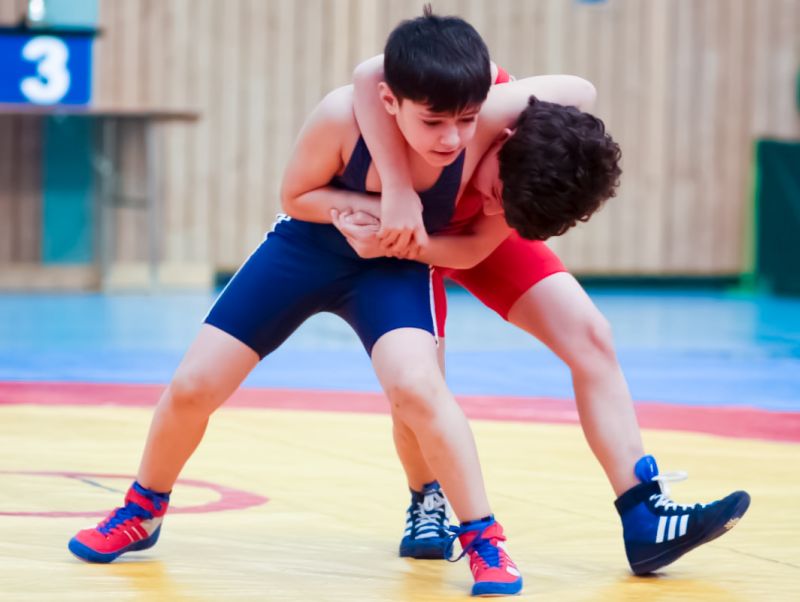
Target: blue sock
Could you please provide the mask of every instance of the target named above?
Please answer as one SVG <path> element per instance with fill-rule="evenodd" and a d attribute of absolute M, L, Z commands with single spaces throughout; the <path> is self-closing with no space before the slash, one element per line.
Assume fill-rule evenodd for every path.
<path fill-rule="evenodd" d="M 139 493 L 149 498 L 154 499 L 165 502 L 169 502 L 171 492 L 164 493 L 155 491 L 144 487 L 138 481 L 134 481 L 133 488 Z"/>

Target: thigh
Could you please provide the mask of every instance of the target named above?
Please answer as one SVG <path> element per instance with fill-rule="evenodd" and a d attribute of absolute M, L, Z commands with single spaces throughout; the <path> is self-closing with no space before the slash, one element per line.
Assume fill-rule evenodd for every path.
<path fill-rule="evenodd" d="M 181 361 L 172 379 L 170 387 L 187 388 L 199 399 L 207 400 L 211 411 L 226 400 L 239 387 L 241 383 L 259 362 L 259 356 L 250 347 L 228 334 L 208 324 L 204 324 Z"/>
<path fill-rule="evenodd" d="M 554 252 L 549 249 L 543 241 L 529 241 L 514 233 L 505 241 L 485 260 L 473 268 L 466 270 L 446 270 L 445 274 L 463 286 L 486 305 L 498 313 L 503 319 L 508 319 L 510 309 L 522 296 L 535 285 L 555 273 L 566 272 L 566 268 Z"/>
<path fill-rule="evenodd" d="M 567 273 L 556 273 L 533 286 L 520 297 L 510 310 L 508 320 L 515 325 L 535 336 L 567 362 L 586 351 L 585 346 L 591 339 L 586 333 L 598 332 L 605 327 L 606 321 L 591 299 L 574 277 Z"/>
<path fill-rule="evenodd" d="M 333 288 L 348 268 L 346 260 L 306 241 L 282 235 L 278 230 L 271 232 L 240 268 L 220 294 L 204 321 L 242 342 L 262 358 L 277 348 L 311 315 L 325 309 L 333 293 Z"/>
<path fill-rule="evenodd" d="M 387 333 L 397 329 L 410 328 L 421 330 L 431 335 L 434 346 L 437 335 L 435 316 L 435 305 L 431 283 L 431 272 L 428 266 L 416 262 L 390 259 L 365 262 L 357 277 L 352 280 L 351 286 L 334 312 L 347 321 L 359 336 L 369 355 L 377 340 Z"/>

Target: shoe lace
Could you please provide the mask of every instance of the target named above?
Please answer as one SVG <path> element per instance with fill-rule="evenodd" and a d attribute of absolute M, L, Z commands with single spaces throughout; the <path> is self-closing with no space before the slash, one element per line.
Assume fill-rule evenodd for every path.
<path fill-rule="evenodd" d="M 676 503 L 670 496 L 669 482 L 679 482 L 688 479 L 688 473 L 684 471 L 676 471 L 653 476 L 652 481 L 658 482 L 662 493 L 652 495 L 649 499 L 654 502 L 655 508 L 662 507 L 666 510 L 687 509 L 691 508 L 691 505 L 685 505 Z"/>
<path fill-rule="evenodd" d="M 476 552 L 478 556 L 478 560 L 482 563 L 484 567 L 491 566 L 499 567 L 501 563 L 499 542 L 492 543 L 492 538 L 488 539 L 481 537 L 488 527 L 484 527 L 472 540 L 455 559 L 448 559 L 448 562 L 457 562 L 466 555 L 472 551 Z M 451 530 L 451 547 L 461 532 L 461 528 L 453 527 Z"/>
<path fill-rule="evenodd" d="M 140 518 L 144 520 L 153 518 L 152 513 L 133 502 L 128 502 L 125 506 L 116 508 L 107 519 L 100 524 L 97 528 L 100 533 L 106 535 L 113 531 L 129 520 L 136 518 Z"/>
<path fill-rule="evenodd" d="M 447 510 L 447 503 L 445 497 L 436 491 L 435 493 L 426 495 L 420 502 L 413 504 L 411 512 L 414 523 L 415 530 L 419 531 L 427 527 L 430 527 L 438 530 L 443 527 L 446 528 Z"/>

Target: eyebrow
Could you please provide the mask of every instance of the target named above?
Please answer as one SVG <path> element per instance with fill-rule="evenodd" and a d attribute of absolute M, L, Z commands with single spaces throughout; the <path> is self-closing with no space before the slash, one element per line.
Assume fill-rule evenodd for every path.
<path fill-rule="evenodd" d="M 481 111 L 477 110 L 470 110 L 462 112 L 457 115 L 453 115 L 450 113 L 432 113 L 425 111 L 420 113 L 421 117 L 429 119 L 444 119 L 452 116 L 458 118 L 469 117 L 477 115 Z"/>

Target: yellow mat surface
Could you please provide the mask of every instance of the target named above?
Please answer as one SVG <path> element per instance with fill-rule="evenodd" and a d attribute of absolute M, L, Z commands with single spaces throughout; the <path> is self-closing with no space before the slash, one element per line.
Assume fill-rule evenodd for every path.
<path fill-rule="evenodd" d="M 128 478 L 68 477 L 60 473 L 134 475 L 150 418 L 150 409 L 109 407 L 46 407 L 21 405 L 0 407 L 0 600 L 136 600 L 437 601 L 467 599 L 471 581 L 467 562 L 413 561 L 396 556 L 409 494 L 394 454 L 388 415 L 224 409 L 214 416 L 207 436 L 182 476 L 266 497 L 267 503 L 236 510 L 167 514 L 159 543 L 152 550 L 130 554 L 110 565 L 88 565 L 71 556 L 65 546 L 73 533 L 96 520 L 58 513 L 104 512 L 121 503 Z M 661 431 L 645 431 L 646 450 L 658 458 L 663 471 L 687 469 L 691 479 L 672 487 L 677 502 L 711 501 L 735 489 L 747 489 L 754 498 L 749 512 L 732 532 L 683 558 L 654 577 L 636 578 L 628 571 L 612 492 L 576 426 L 474 421 L 473 425 L 494 510 L 509 536 L 508 548 L 526 580 L 521 599 L 571 601 L 800 600 L 800 445 Z M 172 497 L 173 509 L 189 509 L 218 501 L 217 491 L 197 485 L 177 486 Z"/>

